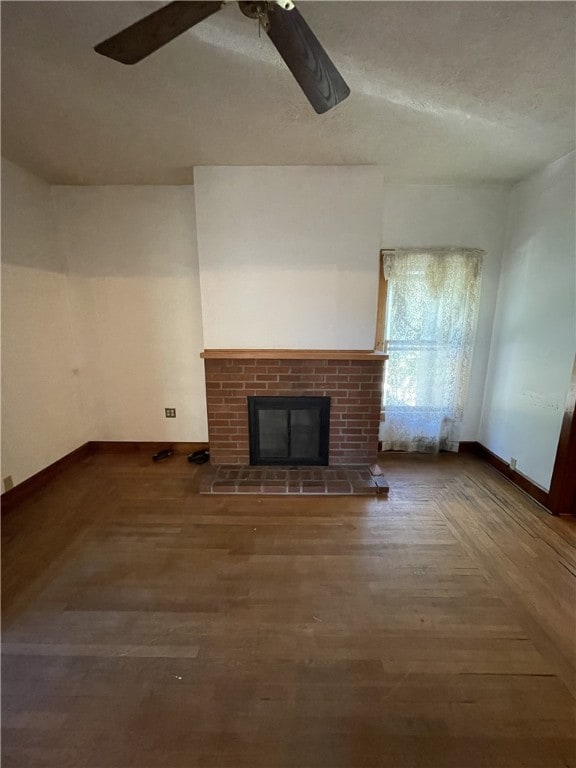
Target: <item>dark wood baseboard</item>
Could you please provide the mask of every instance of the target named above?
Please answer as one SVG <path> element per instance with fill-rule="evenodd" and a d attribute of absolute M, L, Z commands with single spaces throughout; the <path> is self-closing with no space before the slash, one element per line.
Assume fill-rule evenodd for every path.
<path fill-rule="evenodd" d="M 516 470 L 512 470 L 509 464 L 480 443 L 473 441 L 468 442 L 460 442 L 459 453 L 472 453 L 485 461 L 493 467 L 532 498 L 547 509 L 549 502 L 549 492 Z"/>
<path fill-rule="evenodd" d="M 77 448 L 2 494 L 1 499 L 1 512 L 4 514 L 19 504 L 31 495 L 39 490 L 65 469 L 81 461 L 92 453 L 91 443 L 87 442 Z"/>
<path fill-rule="evenodd" d="M 459 444 L 459 448 L 458 453 L 471 453 L 478 456 L 478 449 L 479 443 L 476 441 L 461 441 Z"/>
<path fill-rule="evenodd" d="M 155 453 L 164 449 L 171 449 L 175 455 L 186 455 L 197 450 L 203 450 L 209 448 L 208 442 L 182 442 L 160 441 L 93 441 L 89 444 L 93 453 L 121 453 L 142 452 L 149 453 L 151 457 Z"/>
<path fill-rule="evenodd" d="M 171 448 L 175 455 L 186 455 L 197 450 L 209 449 L 208 442 L 132 441 L 89 441 L 11 489 L 2 494 L 1 499 L 2 514 L 4 514 L 44 486 L 59 473 L 68 467 L 95 453 L 121 453 L 142 452 L 149 453 L 150 457 L 155 453 L 166 448 Z M 547 491 L 516 470 L 511 470 L 510 465 L 477 441 L 462 441 L 459 447 L 459 453 L 471 453 L 483 459 L 544 507 L 548 508 L 549 495 Z"/>
<path fill-rule="evenodd" d="M 186 455 L 195 451 L 208 448 L 208 442 L 162 442 L 150 441 L 146 442 L 120 441 L 89 441 L 15 486 L 1 495 L 1 510 L 2 516 L 46 485 L 57 475 L 67 468 L 96 453 L 123 453 L 142 452 L 149 453 L 150 457 L 155 453 L 166 448 L 171 448 L 175 455 Z"/>

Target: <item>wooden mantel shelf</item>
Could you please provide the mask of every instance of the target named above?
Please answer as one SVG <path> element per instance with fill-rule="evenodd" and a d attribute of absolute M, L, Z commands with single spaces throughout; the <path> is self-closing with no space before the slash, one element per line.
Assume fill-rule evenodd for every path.
<path fill-rule="evenodd" d="M 388 354 L 373 350 L 339 350 L 325 349 L 321 350 L 305 349 L 206 349 L 199 355 L 205 359 L 324 359 L 347 360 L 388 360 Z"/>

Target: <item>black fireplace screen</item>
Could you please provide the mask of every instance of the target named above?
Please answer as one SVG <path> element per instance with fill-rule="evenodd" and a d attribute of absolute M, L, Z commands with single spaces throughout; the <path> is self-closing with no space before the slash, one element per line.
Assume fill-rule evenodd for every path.
<path fill-rule="evenodd" d="M 248 397 L 250 460 L 251 465 L 327 465 L 328 461 L 330 397 Z"/>

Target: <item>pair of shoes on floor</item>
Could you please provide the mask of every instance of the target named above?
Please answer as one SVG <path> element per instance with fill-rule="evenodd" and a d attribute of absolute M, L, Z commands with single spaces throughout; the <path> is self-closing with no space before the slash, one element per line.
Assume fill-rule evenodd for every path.
<path fill-rule="evenodd" d="M 208 462 L 210 457 L 208 449 L 202 449 L 189 454 L 187 458 L 189 463 L 202 464 Z"/>

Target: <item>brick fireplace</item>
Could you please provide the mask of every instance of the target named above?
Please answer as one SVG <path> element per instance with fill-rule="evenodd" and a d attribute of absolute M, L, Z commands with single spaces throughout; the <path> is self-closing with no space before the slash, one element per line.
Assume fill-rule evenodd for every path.
<path fill-rule="evenodd" d="M 377 453 L 384 364 L 388 356 L 379 352 L 359 350 L 224 350 L 204 350 L 210 453 L 212 465 L 245 465 L 250 464 L 247 397 L 252 396 L 295 397 L 330 397 L 329 442 L 329 465 L 344 465 L 369 464 L 375 461 Z"/>

